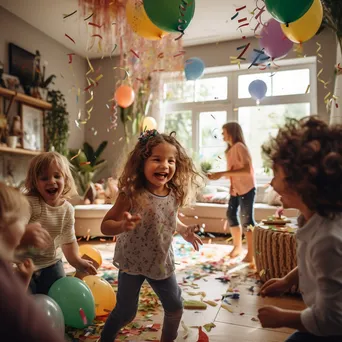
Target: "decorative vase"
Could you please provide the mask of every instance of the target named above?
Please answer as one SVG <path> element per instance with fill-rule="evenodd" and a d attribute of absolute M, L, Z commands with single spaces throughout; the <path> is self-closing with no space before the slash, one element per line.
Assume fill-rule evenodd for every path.
<path fill-rule="evenodd" d="M 16 136 L 8 136 L 6 140 L 7 144 L 8 147 L 11 148 L 16 148 L 17 146 L 18 141 L 18 137 Z"/>

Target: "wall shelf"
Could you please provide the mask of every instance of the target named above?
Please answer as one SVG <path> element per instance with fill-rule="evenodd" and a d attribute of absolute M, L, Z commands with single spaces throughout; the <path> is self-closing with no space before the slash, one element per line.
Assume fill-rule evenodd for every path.
<path fill-rule="evenodd" d="M 37 151 L 25 149 L 19 148 L 12 148 L 5 146 L 0 146 L 0 153 L 16 154 L 21 155 L 28 155 L 35 156 L 41 154 L 39 153 L 43 153 L 41 151 Z"/>
<path fill-rule="evenodd" d="M 15 91 L 0 87 L 0 96 L 6 97 L 10 99 L 14 97 L 14 100 L 24 104 L 30 105 L 44 110 L 49 110 L 53 107 L 50 103 L 24 94 L 15 92 Z"/>

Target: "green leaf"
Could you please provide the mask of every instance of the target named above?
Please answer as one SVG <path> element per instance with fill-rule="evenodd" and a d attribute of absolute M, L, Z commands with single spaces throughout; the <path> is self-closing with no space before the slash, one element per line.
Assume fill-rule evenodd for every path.
<path fill-rule="evenodd" d="M 103 141 L 99 146 L 95 152 L 95 159 L 93 163 L 92 161 L 92 166 L 96 165 L 97 164 L 96 159 L 97 161 L 107 146 L 108 142 L 109 141 Z"/>
<path fill-rule="evenodd" d="M 85 142 L 83 146 L 83 150 L 85 155 L 86 155 L 87 161 L 88 161 L 92 163 L 93 163 L 94 157 L 94 151 L 92 147 L 89 143 Z"/>

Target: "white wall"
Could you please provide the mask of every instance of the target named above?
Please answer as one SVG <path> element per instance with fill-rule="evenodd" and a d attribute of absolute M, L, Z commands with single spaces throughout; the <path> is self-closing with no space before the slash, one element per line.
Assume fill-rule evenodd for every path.
<path fill-rule="evenodd" d="M 84 99 L 81 97 L 78 105 L 76 102 L 76 94 L 69 92 L 73 84 L 83 89 L 86 85 L 85 75 L 87 66 L 85 58 L 74 56 L 72 65 L 73 71 L 72 73 L 69 67 L 67 53 L 72 52 L 56 41 L 6 10 L 0 6 L 0 60 L 4 63 L 5 73 L 9 72 L 8 61 L 8 43 L 13 43 L 26 50 L 32 53 L 39 49 L 43 61 L 47 60 L 48 64 L 45 75 L 56 74 L 57 78 L 53 87 L 60 90 L 66 96 L 67 107 L 70 117 L 70 136 L 68 145 L 72 148 L 78 148 L 82 146 L 85 136 L 85 128 L 78 129 L 75 124 L 79 108 L 84 108 Z M 16 182 L 20 181 L 25 173 L 28 158 L 22 157 L 16 157 L 0 154 L 0 179 L 6 176 L 6 172 L 8 162 L 14 165 L 16 178 Z M 64 75 L 64 79 L 60 76 Z"/>

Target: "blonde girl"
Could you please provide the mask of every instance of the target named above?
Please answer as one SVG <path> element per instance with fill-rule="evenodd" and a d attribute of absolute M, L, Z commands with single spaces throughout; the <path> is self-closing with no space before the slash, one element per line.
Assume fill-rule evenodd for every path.
<path fill-rule="evenodd" d="M 198 185 L 196 180 L 199 176 L 186 152 L 173 135 L 160 134 L 155 130 L 149 130 L 142 133 L 137 144 L 129 156 L 123 172 L 119 181 L 120 194 L 115 204 L 105 217 L 100 228 L 105 235 L 118 235 L 114 258 L 114 264 L 119 268 L 117 304 L 107 320 L 101 336 L 101 342 L 113 342 L 120 329 L 134 319 L 137 310 L 140 288 L 146 279 L 161 300 L 165 314 L 161 342 L 175 341 L 183 310 L 181 292 L 176 280 L 172 240 L 176 229 L 197 251 L 202 243 L 198 236 L 194 233 L 195 227 L 182 224 L 178 219 L 178 209 L 189 201 L 194 190 Z"/>
<path fill-rule="evenodd" d="M 35 293 L 47 294 L 52 284 L 60 278 L 65 276 L 62 260 L 62 254 L 60 247 L 69 263 L 79 271 L 93 274 L 97 273 L 94 267 L 89 261 L 80 258 L 74 228 L 74 209 L 67 199 L 76 193 L 74 181 L 70 171 L 69 163 L 65 157 L 55 152 L 45 152 L 33 158 L 30 164 L 25 184 L 27 191 L 27 198 L 31 207 L 29 223 L 39 222 L 43 228 L 48 232 L 51 238 L 51 242 L 47 248 L 31 254 L 31 256 L 36 267 L 37 271 L 33 274 L 30 285 L 30 290 Z"/>
<path fill-rule="evenodd" d="M 230 254 L 231 257 L 238 257 L 242 252 L 242 228 L 247 240 L 248 251 L 244 261 L 249 262 L 253 262 L 253 254 L 252 231 L 248 228 L 255 225 L 254 216 L 254 203 L 256 191 L 256 187 L 251 156 L 245 142 L 244 136 L 240 125 L 235 122 L 230 122 L 223 125 L 222 130 L 223 139 L 227 144 L 226 156 L 227 162 L 227 171 L 212 173 L 208 175 L 208 179 L 215 180 L 225 177 L 230 179 L 230 196 L 227 213 L 228 221 L 233 239 L 234 248 Z M 241 225 L 238 215 L 238 208 L 240 208 Z"/>
<path fill-rule="evenodd" d="M 24 283 L 14 274 L 11 263 L 15 258 L 16 249 L 19 245 L 26 231 L 26 219 L 29 214 L 29 205 L 27 199 L 15 189 L 11 188 L 0 182 L 0 291 L 1 295 L 0 312 L 0 332 L 2 341 L 43 341 L 60 342 L 64 341 L 64 336 L 61 336 L 58 331 L 53 330 L 50 324 L 45 316 L 26 293 L 25 284 L 32 274 L 33 268 L 33 263 L 29 260 L 25 260 L 23 264 L 19 265 L 20 275 Z M 39 232 L 39 226 L 32 230 Z"/>

